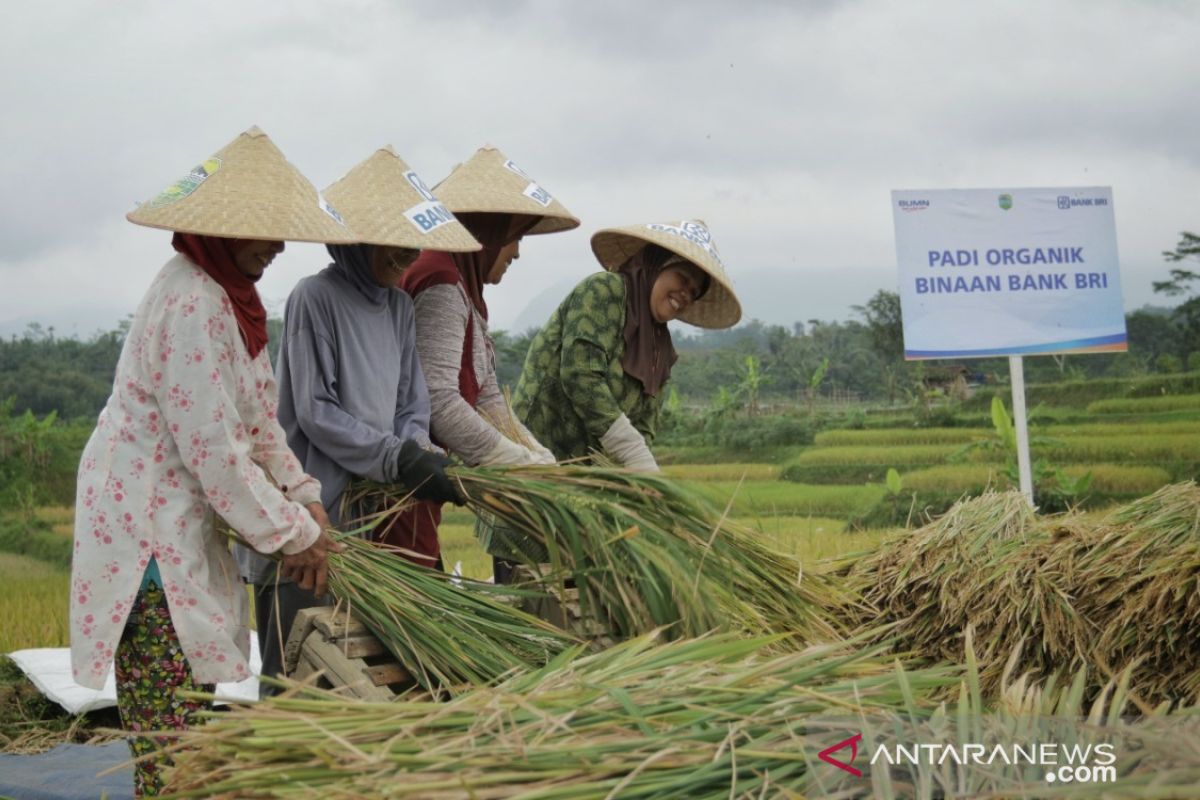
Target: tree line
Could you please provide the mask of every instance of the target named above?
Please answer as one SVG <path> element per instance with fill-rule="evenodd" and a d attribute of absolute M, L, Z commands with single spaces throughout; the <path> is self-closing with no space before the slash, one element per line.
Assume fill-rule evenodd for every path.
<path fill-rule="evenodd" d="M 854 310 L 856 319 L 840 321 L 807 320 L 790 326 L 770 325 L 754 319 L 733 329 L 674 335 L 679 358 L 670 376 L 673 402 L 712 405 L 735 402 L 753 414 L 759 403 L 811 403 L 830 396 L 889 404 L 920 399 L 923 393 L 963 383 L 1005 382 L 1007 378 L 1007 359 L 975 359 L 958 362 L 904 362 L 899 296 L 895 292 L 879 291 Z M 0 400 L 11 400 L 10 413 L 56 414 L 61 419 L 94 419 L 108 398 L 121 348 L 130 323 L 127 318 L 115 328 L 84 339 L 58 336 L 53 329 L 31 324 L 22 335 L 0 341 Z M 1026 379 L 1032 383 L 1103 377 L 1122 377 L 1200 369 L 1200 272 L 1175 266 L 1167 280 L 1154 283 L 1156 293 L 1183 300 L 1173 307 L 1141 309 L 1126 315 L 1129 349 L 1127 353 L 1054 356 L 1026 359 Z M 494 331 L 498 377 L 503 385 L 514 387 L 536 329 L 518 333 Z M 1185 264 L 1200 260 L 1200 236 L 1185 232 L 1176 248 L 1163 254 L 1171 264 Z M 273 318 L 269 323 L 271 358 L 275 358 L 282 321 Z"/>

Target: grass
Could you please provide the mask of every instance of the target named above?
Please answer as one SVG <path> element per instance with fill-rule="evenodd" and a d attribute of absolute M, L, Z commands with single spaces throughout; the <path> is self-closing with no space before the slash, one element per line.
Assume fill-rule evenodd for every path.
<path fill-rule="evenodd" d="M 0 552 L 0 582 L 4 587 L 0 600 L 0 654 L 28 648 L 65 646 L 69 643 L 68 609 L 69 570 L 26 556 Z"/>
<path fill-rule="evenodd" d="M 757 481 L 733 482 L 710 481 L 691 483 L 693 488 L 722 511 L 733 497 L 733 515 L 743 517 L 804 516 L 847 517 L 873 505 L 883 496 L 884 490 L 878 486 L 809 485 L 784 481 Z"/>
<path fill-rule="evenodd" d="M 1094 401 L 1087 406 L 1088 413 L 1097 414 L 1159 413 L 1176 411 L 1200 409 L 1200 394 L 1184 394 L 1155 397 L 1117 398 Z"/>
<path fill-rule="evenodd" d="M 773 549 L 798 558 L 805 564 L 824 559 L 835 558 L 872 549 L 886 536 L 886 531 L 845 532 L 846 524 L 844 520 L 822 517 L 778 516 L 757 518 L 739 518 L 734 521 L 759 533 L 766 544 Z"/>
<path fill-rule="evenodd" d="M 936 466 L 901 474 L 904 488 L 919 491 L 964 492 L 977 492 L 986 488 L 1007 489 L 1010 485 L 1002 467 L 982 464 L 955 464 Z M 1089 471 L 1093 474 L 1090 490 L 1107 494 L 1132 496 L 1152 493 L 1172 481 L 1169 472 L 1157 467 L 1108 464 L 1096 464 L 1087 466 L 1072 466 L 1064 468 L 1064 472 L 1074 479 Z"/>
<path fill-rule="evenodd" d="M 653 448 L 657 462 L 664 467 L 685 464 L 696 464 L 705 465 L 747 462 L 781 464 L 787 462 L 805 449 L 802 445 L 757 448 L 752 450 L 741 448 L 733 449 L 715 446 L 693 447 L 678 447 L 662 446 Z"/>
<path fill-rule="evenodd" d="M 990 439 L 994 434 L 990 428 L 961 427 L 957 428 L 930 428 L 922 429 L 900 428 L 862 430 L 831 430 L 816 434 L 815 447 L 903 447 L 919 445 L 961 445 L 974 441 Z M 1054 438 L 1066 436 L 1110 437 L 1178 434 L 1200 436 L 1200 419 L 1188 419 L 1159 422 L 1125 422 L 1091 421 L 1031 426 L 1032 434 Z M 1161 398 L 1169 401 L 1179 398 Z"/>
<path fill-rule="evenodd" d="M 1200 450 L 1200 429 L 1192 432 L 1137 433 L 1108 435 L 1078 434 L 1055 435 L 1052 442 L 1031 446 L 1032 456 L 1046 458 L 1056 464 L 1110 462 L 1145 464 L 1195 461 Z M 872 446 L 864 445 L 813 448 L 800 454 L 787 466 L 889 465 L 898 467 L 941 464 L 947 462 L 961 447 L 949 444 L 927 444 L 923 445 Z M 977 463 L 1000 462 L 1005 457 L 1001 451 L 977 450 L 963 454 L 964 460 Z M 1043 431 L 1033 432 L 1045 436 Z"/>
<path fill-rule="evenodd" d="M 669 478 L 682 481 L 735 481 L 743 479 L 758 481 L 775 480 L 779 478 L 780 467 L 774 464 L 756 463 L 717 463 L 713 464 L 682 464 L 665 466 L 662 471 Z"/>
<path fill-rule="evenodd" d="M 848 465 L 933 465 L 945 463 L 961 446 L 956 444 L 927 444 L 923 445 L 872 446 L 862 445 L 813 448 L 802 453 L 788 465 L 817 466 Z M 979 453 L 974 457 L 978 460 L 989 454 Z M 1001 461 L 1002 457 L 997 454 L 990 460 Z"/>
<path fill-rule="evenodd" d="M 815 447 L 896 446 L 933 445 L 960 445 L 981 438 L 985 438 L 991 434 L 990 430 L 982 428 L 915 428 L 899 427 L 891 428 L 852 430 L 831 430 L 818 433 L 814 440 Z"/>
<path fill-rule="evenodd" d="M 466 577 L 478 580 L 486 580 L 492 577 L 492 557 L 483 549 L 474 533 L 474 524 L 447 524 L 443 522 L 438 529 L 444 566 L 447 572 L 453 571 L 456 563 L 461 562 L 461 574 Z"/>

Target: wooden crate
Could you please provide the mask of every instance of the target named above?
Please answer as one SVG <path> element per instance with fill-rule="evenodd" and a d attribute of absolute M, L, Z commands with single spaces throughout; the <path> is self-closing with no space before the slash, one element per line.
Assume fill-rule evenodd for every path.
<path fill-rule="evenodd" d="M 356 698 L 375 701 L 387 701 L 416 684 L 411 676 L 357 617 L 343 609 L 325 606 L 301 610 L 297 615 L 284 650 L 285 669 L 289 677 L 299 680 L 311 680 L 319 687 L 338 690 Z"/>
<path fill-rule="evenodd" d="M 538 565 L 537 570 L 527 565 L 516 565 L 514 572 L 514 584 L 534 584 L 547 593 L 541 597 L 523 599 L 521 609 L 587 641 L 595 648 L 604 648 L 612 646 L 616 640 L 610 627 L 601 621 L 584 617 L 581 607 L 578 588 L 573 586 L 564 587 L 551 581 L 542 581 L 543 577 L 551 572 L 551 565 Z"/>

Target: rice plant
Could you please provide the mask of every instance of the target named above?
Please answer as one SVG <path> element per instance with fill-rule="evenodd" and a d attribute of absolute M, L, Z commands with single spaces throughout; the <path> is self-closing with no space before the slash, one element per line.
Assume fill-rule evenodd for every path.
<path fill-rule="evenodd" d="M 544 573 L 540 585 L 559 594 L 568 580 L 576 585 L 583 616 L 622 638 L 665 626 L 671 637 L 697 636 L 715 629 L 794 632 L 800 642 L 838 637 L 839 629 L 826 610 L 854 601 L 829 580 L 804 570 L 798 560 L 766 548 L 755 533 L 731 522 L 690 490 L 664 477 L 603 468 L 564 465 L 555 467 L 477 468 L 454 467 L 450 471 L 477 513 L 491 515 L 530 542 L 526 551 L 513 556 L 525 559 L 534 572 Z M 390 487 L 368 487 L 386 502 Z"/>
<path fill-rule="evenodd" d="M 986 692 L 997 688 L 1009 657 L 1018 651 L 1020 670 L 1040 679 L 1056 671 L 1089 668 L 1095 681 L 1089 690 L 1127 669 L 1131 674 L 1130 695 L 1144 711 L 1164 702 L 1194 702 L 1200 694 L 1200 597 L 1195 587 L 1200 584 L 1200 489 L 1192 482 L 1167 486 L 1098 520 L 1095 516 L 1038 517 L 1017 493 L 993 493 L 959 503 L 944 516 L 919 530 L 896 535 L 853 565 L 847 576 L 879 612 L 863 615 L 864 624 L 876 625 L 882 618 L 894 622 L 899 649 L 931 659 L 953 659 L 969 627 L 976 631 L 981 680 Z"/>
<path fill-rule="evenodd" d="M 773 639 L 721 635 L 662 644 L 647 635 L 585 658 L 562 657 L 538 672 L 512 678 L 496 688 L 475 690 L 440 704 L 407 700 L 385 704 L 360 703 L 312 692 L 280 697 L 220 716 L 184 735 L 167 796 L 307 797 L 399 795 L 432 798 L 667 798 L 788 796 L 802 785 L 812 753 L 825 745 L 807 738 L 804 716 L 824 713 L 855 714 L 896 709 L 956 682 L 959 672 L 949 666 L 898 674 L 876 649 L 833 644 L 772 656 Z"/>

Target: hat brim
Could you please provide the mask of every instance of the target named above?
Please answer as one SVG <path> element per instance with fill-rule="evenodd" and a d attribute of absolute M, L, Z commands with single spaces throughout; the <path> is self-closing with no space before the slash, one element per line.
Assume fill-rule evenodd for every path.
<path fill-rule="evenodd" d="M 323 194 L 334 204 L 346 222 L 361 238 L 362 243 L 374 245 L 446 252 L 475 252 L 483 248 L 436 196 L 432 195 L 419 176 L 388 146 L 384 146 L 354 167 L 340 179 L 326 188 Z"/>
<path fill-rule="evenodd" d="M 525 235 L 536 235 L 572 230 L 580 225 L 580 220 L 568 211 L 556 197 L 518 168 L 502 152 L 492 147 L 482 147 L 467 161 L 456 166 L 446 178 L 433 187 L 433 191 L 452 213 L 488 213 L 521 215 L 541 218 Z"/>
<path fill-rule="evenodd" d="M 741 305 L 723 269 L 705 251 L 681 238 L 648 229 L 643 226 L 631 226 L 626 228 L 604 229 L 592 235 L 591 247 L 600 264 L 608 271 L 616 271 L 632 257 L 648 244 L 655 244 L 683 258 L 710 277 L 710 286 L 703 296 L 678 316 L 679 320 L 701 328 L 720 329 L 731 327 L 740 321 L 742 314 Z"/>

